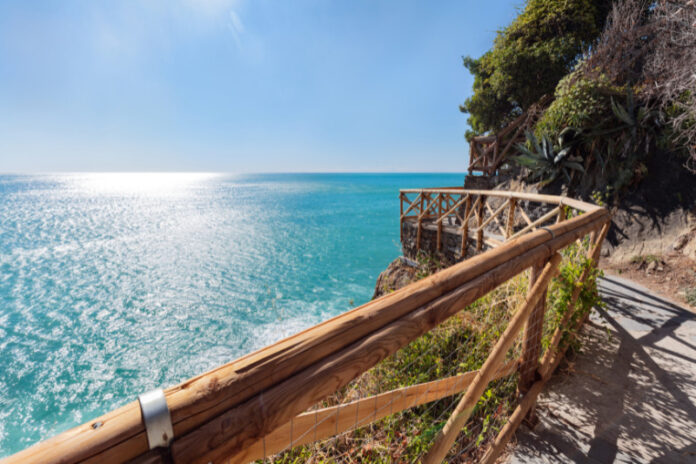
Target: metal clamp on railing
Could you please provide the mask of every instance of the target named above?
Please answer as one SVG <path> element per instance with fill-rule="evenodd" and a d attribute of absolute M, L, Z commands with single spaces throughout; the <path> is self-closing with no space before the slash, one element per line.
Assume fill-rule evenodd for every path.
<path fill-rule="evenodd" d="M 173 430 L 170 413 L 163 390 L 158 389 L 142 394 L 138 397 L 149 446 L 150 450 L 160 447 L 168 447 L 173 438 Z"/>
<path fill-rule="evenodd" d="M 541 230 L 544 230 L 550 233 L 552 237 L 552 239 L 556 239 L 554 231 L 550 228 L 546 226 L 543 226 L 538 228 Z"/>

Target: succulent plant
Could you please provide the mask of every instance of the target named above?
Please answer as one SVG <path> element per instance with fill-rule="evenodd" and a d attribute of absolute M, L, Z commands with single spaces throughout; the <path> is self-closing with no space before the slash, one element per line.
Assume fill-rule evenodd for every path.
<path fill-rule="evenodd" d="M 573 155 L 576 146 L 581 136 L 581 130 L 569 127 L 561 131 L 555 144 L 545 134 L 539 141 L 532 132 L 526 132 L 527 143 L 520 143 L 517 147 L 521 154 L 513 159 L 522 166 L 530 170 L 529 181 L 539 181 L 542 185 L 550 184 L 562 174 L 570 184 L 573 171 L 584 172 L 582 164 L 582 158 Z"/>

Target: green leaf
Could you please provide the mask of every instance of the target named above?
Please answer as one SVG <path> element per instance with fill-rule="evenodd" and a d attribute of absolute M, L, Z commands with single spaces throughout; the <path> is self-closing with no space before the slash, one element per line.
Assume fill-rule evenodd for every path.
<path fill-rule="evenodd" d="M 533 133 L 528 130 L 525 133 L 527 139 L 532 145 L 536 153 L 540 153 L 543 151 L 542 150 L 537 139 Z"/>
<path fill-rule="evenodd" d="M 538 160 L 532 157 L 525 155 L 521 155 L 514 158 L 513 159 L 514 161 L 523 166 L 528 167 L 534 167 L 538 164 Z"/>
<path fill-rule="evenodd" d="M 586 171 L 585 170 L 582 165 L 576 162 L 573 162 L 569 161 L 564 164 L 564 168 L 565 167 L 579 171 L 584 173 Z"/>
<path fill-rule="evenodd" d="M 633 126 L 635 123 L 633 119 L 624 108 L 621 104 L 616 103 L 612 97 L 611 100 L 612 110 L 617 118 L 624 122 L 629 126 Z"/>

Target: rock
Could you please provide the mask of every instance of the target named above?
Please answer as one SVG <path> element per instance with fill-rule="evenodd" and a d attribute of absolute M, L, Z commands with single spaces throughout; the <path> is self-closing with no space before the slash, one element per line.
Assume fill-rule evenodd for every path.
<path fill-rule="evenodd" d="M 647 266 L 646 271 L 648 272 L 652 272 L 656 270 L 658 266 L 658 265 L 656 261 L 651 261 Z"/>
<path fill-rule="evenodd" d="M 663 266 L 658 266 L 656 270 L 658 272 L 663 272 L 664 270 Z"/>
<path fill-rule="evenodd" d="M 691 225 L 696 224 L 696 210 L 692 210 L 687 212 L 687 223 Z"/>
<path fill-rule="evenodd" d="M 679 235 L 672 245 L 672 248 L 677 251 L 681 251 L 688 243 L 690 238 L 690 234 L 689 233 L 686 233 Z"/>
<path fill-rule="evenodd" d="M 401 258 L 396 258 L 379 276 L 375 288 L 373 299 L 377 298 L 407 285 L 415 279 L 417 269 L 411 265 L 410 260 L 405 260 Z"/>

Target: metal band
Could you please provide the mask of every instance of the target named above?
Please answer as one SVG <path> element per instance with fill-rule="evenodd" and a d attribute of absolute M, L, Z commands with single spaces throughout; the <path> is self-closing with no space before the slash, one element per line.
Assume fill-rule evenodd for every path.
<path fill-rule="evenodd" d="M 552 235 L 552 239 L 556 238 L 555 237 L 555 233 L 549 227 L 543 226 L 545 227 L 541 227 L 538 229 L 542 229 L 548 232 Z"/>
<path fill-rule="evenodd" d="M 149 446 L 151 450 L 158 447 L 168 447 L 173 438 L 173 430 L 170 412 L 162 389 L 158 389 L 142 394 L 138 398 L 141 409 L 142 416 L 146 431 Z"/>

